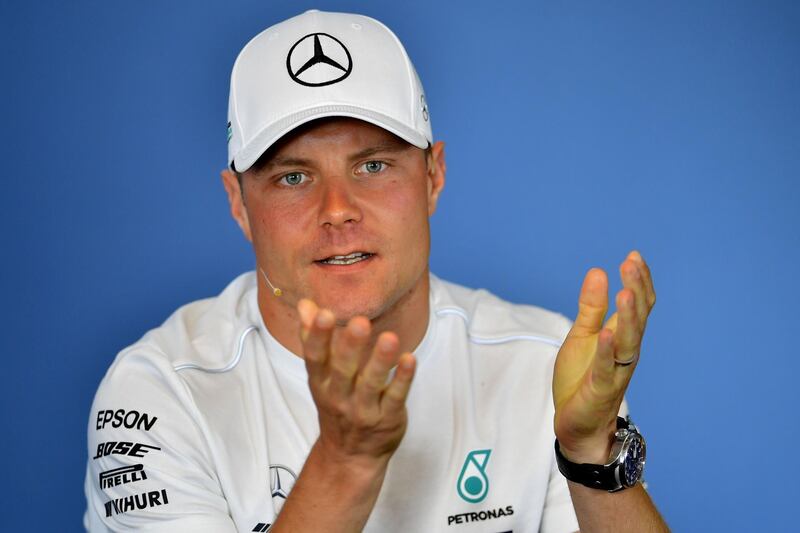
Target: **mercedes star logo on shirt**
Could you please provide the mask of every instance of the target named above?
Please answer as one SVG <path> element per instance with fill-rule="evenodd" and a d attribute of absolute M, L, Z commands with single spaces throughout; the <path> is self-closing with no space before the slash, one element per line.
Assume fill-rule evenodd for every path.
<path fill-rule="evenodd" d="M 270 487 L 272 498 L 277 498 L 286 499 L 294 484 L 297 477 L 291 469 L 283 465 L 270 465 Z"/>
<path fill-rule="evenodd" d="M 305 36 L 295 43 L 290 50 L 287 57 L 287 69 L 291 78 L 298 83 L 305 86 L 314 87 L 329 85 L 343 80 L 352 72 L 352 60 L 349 52 L 342 42 L 327 33 L 314 33 Z"/>

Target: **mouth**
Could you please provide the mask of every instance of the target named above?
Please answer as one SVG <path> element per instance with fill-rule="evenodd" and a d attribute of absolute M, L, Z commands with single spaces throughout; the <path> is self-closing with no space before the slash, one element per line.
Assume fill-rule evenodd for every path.
<path fill-rule="evenodd" d="M 348 266 L 368 260 L 376 255 L 368 252 L 355 251 L 346 255 L 335 255 L 315 261 L 316 264 L 338 266 Z"/>

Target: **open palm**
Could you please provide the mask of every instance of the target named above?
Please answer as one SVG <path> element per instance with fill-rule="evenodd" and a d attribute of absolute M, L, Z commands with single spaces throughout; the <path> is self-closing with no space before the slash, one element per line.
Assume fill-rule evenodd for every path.
<path fill-rule="evenodd" d="M 639 253 L 635 251 L 630 253 L 620 267 L 623 288 L 616 296 L 617 311 L 604 323 L 608 308 L 608 281 L 606 273 L 600 269 L 591 269 L 585 277 L 579 299 L 579 310 L 573 326 L 559 351 L 554 368 L 553 389 L 555 409 L 555 432 L 563 453 L 575 461 L 600 463 L 607 459 L 613 434 L 616 427 L 616 416 L 639 357 L 640 347 L 648 316 L 656 300 L 649 269 Z"/>

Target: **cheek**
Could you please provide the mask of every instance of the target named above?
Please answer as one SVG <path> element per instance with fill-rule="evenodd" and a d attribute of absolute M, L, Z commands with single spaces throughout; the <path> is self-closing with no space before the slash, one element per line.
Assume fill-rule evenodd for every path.
<path fill-rule="evenodd" d="M 253 210 L 255 216 L 251 218 L 251 230 L 253 235 L 255 252 L 259 256 L 270 256 L 268 257 L 260 257 L 261 261 L 266 259 L 274 265 L 277 261 L 277 257 L 283 257 L 289 259 L 294 256 L 294 250 L 303 242 L 303 238 L 307 233 L 305 226 L 309 211 L 296 204 L 289 203 L 267 202 L 260 202 Z"/>
<path fill-rule="evenodd" d="M 398 187 L 383 196 L 382 205 L 382 227 L 392 230 L 388 240 L 397 243 L 397 250 L 405 255 L 419 256 L 416 254 L 407 254 L 407 251 L 412 249 L 417 251 L 427 248 L 429 234 L 427 205 L 424 187 Z M 424 256 L 417 259 L 425 260 Z"/>

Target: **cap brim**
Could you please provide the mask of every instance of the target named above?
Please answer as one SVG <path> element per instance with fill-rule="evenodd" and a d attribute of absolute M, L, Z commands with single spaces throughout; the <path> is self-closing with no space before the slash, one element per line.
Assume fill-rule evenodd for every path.
<path fill-rule="evenodd" d="M 237 172 L 243 172 L 249 169 L 267 149 L 288 133 L 302 125 L 320 118 L 331 117 L 348 117 L 362 120 L 382 128 L 394 134 L 415 146 L 422 149 L 427 148 L 432 139 L 428 139 L 425 135 L 406 125 L 380 112 L 350 105 L 333 104 L 317 106 L 298 112 L 289 115 L 271 123 L 269 127 L 263 129 L 248 143 L 242 148 L 231 163 Z"/>

